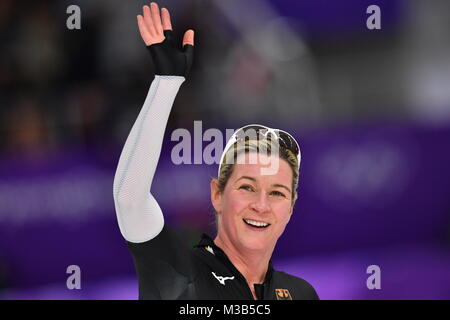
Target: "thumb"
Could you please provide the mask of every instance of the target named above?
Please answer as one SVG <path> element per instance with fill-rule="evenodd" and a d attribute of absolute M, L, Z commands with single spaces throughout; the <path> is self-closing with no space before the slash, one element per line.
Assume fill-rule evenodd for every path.
<path fill-rule="evenodd" d="M 183 37 L 183 47 L 187 44 L 192 45 L 193 47 L 194 43 L 194 31 L 191 29 L 190 29 L 186 31 Z"/>

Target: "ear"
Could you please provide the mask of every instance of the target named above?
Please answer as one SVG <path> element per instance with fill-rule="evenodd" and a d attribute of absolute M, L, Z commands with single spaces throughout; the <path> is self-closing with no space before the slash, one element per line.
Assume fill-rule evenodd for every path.
<path fill-rule="evenodd" d="M 222 200 L 222 194 L 219 189 L 219 183 L 217 178 L 213 178 L 210 183 L 211 199 L 212 204 L 216 212 L 219 213 L 222 211 L 221 198 Z"/>

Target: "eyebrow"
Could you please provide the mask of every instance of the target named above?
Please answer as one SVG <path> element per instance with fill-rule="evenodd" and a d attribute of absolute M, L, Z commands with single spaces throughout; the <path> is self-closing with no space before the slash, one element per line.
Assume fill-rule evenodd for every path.
<path fill-rule="evenodd" d="M 256 183 L 257 182 L 255 178 L 248 176 L 242 176 L 235 181 L 236 182 L 237 182 L 242 179 L 247 179 L 252 181 Z M 287 186 L 280 184 L 274 184 L 271 186 L 276 187 L 278 187 L 286 189 L 288 192 L 292 192 L 291 191 Z"/>

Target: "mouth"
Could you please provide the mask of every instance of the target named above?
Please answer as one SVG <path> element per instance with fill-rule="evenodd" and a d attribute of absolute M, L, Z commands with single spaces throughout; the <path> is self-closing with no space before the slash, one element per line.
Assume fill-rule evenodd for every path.
<path fill-rule="evenodd" d="M 270 225 L 270 223 L 248 219 L 243 219 L 244 223 L 250 227 L 257 229 L 261 229 L 260 230 L 268 228 Z"/>

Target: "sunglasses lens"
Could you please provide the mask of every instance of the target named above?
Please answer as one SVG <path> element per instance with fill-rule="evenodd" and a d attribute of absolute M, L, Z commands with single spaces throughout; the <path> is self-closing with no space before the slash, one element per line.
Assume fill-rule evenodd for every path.
<path fill-rule="evenodd" d="M 260 139 L 262 134 L 265 138 L 271 139 L 273 135 L 278 139 L 278 143 L 283 147 L 291 151 L 296 155 L 299 155 L 300 152 L 299 147 L 295 139 L 288 133 L 282 130 L 275 129 L 271 129 L 265 126 L 259 125 L 249 125 L 244 127 L 243 127 L 235 133 L 236 135 L 236 140 L 239 141 L 256 140 Z"/>
<path fill-rule="evenodd" d="M 293 137 L 285 132 L 279 131 L 279 136 L 281 141 L 282 140 L 285 145 L 285 149 L 286 148 L 294 152 L 294 154 L 298 154 L 299 152 L 299 148 L 297 143 Z"/>
<path fill-rule="evenodd" d="M 238 141 L 253 140 L 258 140 L 259 137 L 260 139 L 260 135 L 265 135 L 267 131 L 267 128 L 260 126 L 247 126 L 242 128 L 236 133 L 236 137 Z"/>

